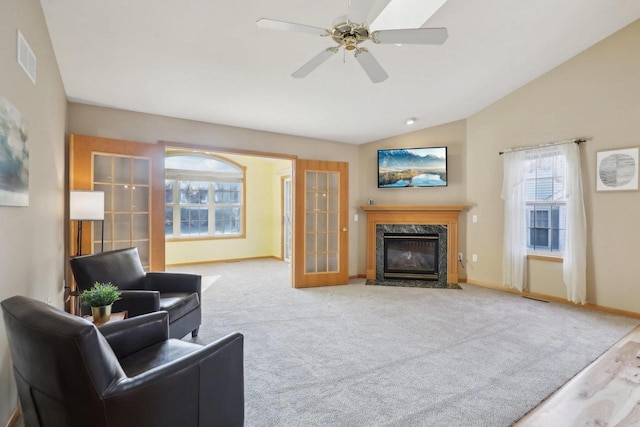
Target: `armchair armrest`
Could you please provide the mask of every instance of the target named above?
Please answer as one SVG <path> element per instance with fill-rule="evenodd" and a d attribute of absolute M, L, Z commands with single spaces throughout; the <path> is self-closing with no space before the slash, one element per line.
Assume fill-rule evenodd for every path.
<path fill-rule="evenodd" d="M 196 292 L 201 300 L 201 276 L 196 274 L 182 273 L 156 272 L 150 272 L 146 274 L 146 289 L 156 290 L 162 293 L 185 292 L 191 293 Z"/>
<path fill-rule="evenodd" d="M 113 306 L 113 312 L 128 310 L 128 317 L 134 317 L 143 314 L 154 312 L 160 310 L 160 296 L 158 291 L 144 290 L 121 290 L 121 300 L 116 301 Z"/>
<path fill-rule="evenodd" d="M 112 322 L 98 327 L 98 329 L 108 342 L 119 360 L 150 346 L 169 339 L 168 313 L 165 311 L 158 311 L 146 314 L 116 322 Z"/>
<path fill-rule="evenodd" d="M 131 426 L 136 425 L 171 426 L 176 425 L 200 425 L 228 427 L 243 426 L 244 418 L 243 335 L 235 333 L 213 343 L 204 346 L 184 356 L 133 377 L 124 379 L 112 384 L 103 396 L 109 419 L 109 425 Z M 136 408 L 137 419 L 131 419 L 131 408 Z"/>

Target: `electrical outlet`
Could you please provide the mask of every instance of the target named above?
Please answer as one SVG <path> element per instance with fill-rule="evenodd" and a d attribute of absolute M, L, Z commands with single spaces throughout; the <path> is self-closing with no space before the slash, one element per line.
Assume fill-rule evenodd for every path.
<path fill-rule="evenodd" d="M 52 300 L 49 298 L 47 298 L 46 302 L 49 306 L 50 305 L 52 304 Z"/>
<path fill-rule="evenodd" d="M 473 262 L 477 262 L 478 258 L 477 260 L 477 254 L 473 254 L 472 256 L 472 260 Z"/>
<path fill-rule="evenodd" d="M 460 252 L 458 254 L 458 260 L 461 261 L 463 260 L 463 254 L 464 253 Z"/>
<path fill-rule="evenodd" d="M 473 215 L 472 217 L 472 221 L 473 223 L 477 223 L 478 221 L 478 217 L 477 215 Z"/>

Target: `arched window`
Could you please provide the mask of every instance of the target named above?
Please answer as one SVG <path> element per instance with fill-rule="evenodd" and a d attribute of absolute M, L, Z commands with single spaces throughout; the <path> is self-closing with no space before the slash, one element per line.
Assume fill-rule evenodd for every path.
<path fill-rule="evenodd" d="M 165 160 L 165 237 L 172 238 L 231 237 L 244 235 L 244 192 L 245 168 L 223 157 L 204 153 L 177 152 L 168 154 Z"/>

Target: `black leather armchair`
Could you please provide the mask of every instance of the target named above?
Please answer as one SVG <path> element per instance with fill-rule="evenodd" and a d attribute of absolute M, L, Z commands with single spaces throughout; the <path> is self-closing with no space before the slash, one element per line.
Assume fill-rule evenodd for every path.
<path fill-rule="evenodd" d="M 140 260 L 137 248 L 128 248 L 72 258 L 70 264 L 79 292 L 91 288 L 96 281 L 104 283 L 110 282 L 122 291 L 122 299 L 113 304 L 113 312 L 126 310 L 129 317 L 161 310 L 167 311 L 169 315 L 170 338 L 181 338 L 190 332 L 193 337 L 197 336 L 201 320 L 201 276 L 193 274 L 158 272 L 145 273 Z"/>
<path fill-rule="evenodd" d="M 232 427 L 244 424 L 243 336 L 237 332 L 205 346 L 168 337 L 167 313 L 162 311 L 108 324 L 98 328 L 83 318 L 69 314 L 39 301 L 21 296 L 14 296 L 1 302 L 22 413 L 26 427 L 66 427 L 147 426 L 162 427 L 217 426 Z"/>

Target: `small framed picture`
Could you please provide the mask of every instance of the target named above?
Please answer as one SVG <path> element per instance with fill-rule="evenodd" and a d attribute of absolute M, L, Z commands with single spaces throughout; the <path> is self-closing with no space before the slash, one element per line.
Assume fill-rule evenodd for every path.
<path fill-rule="evenodd" d="M 639 149 L 637 148 L 630 148 L 597 152 L 597 191 L 611 191 L 634 190 L 638 190 L 638 159 Z"/>

